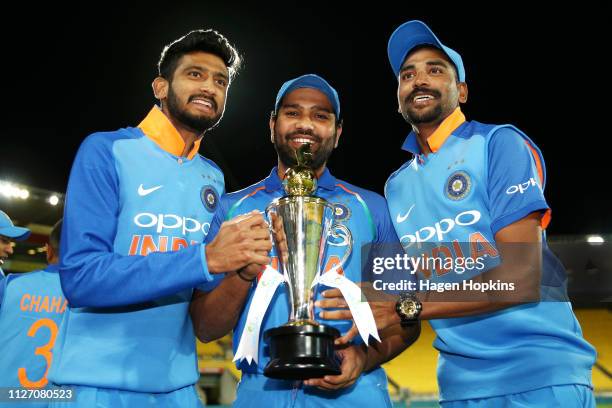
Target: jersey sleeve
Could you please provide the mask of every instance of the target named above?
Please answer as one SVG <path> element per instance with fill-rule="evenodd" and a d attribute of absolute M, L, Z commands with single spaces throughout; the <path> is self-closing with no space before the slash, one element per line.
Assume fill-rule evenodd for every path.
<path fill-rule="evenodd" d="M 525 136 L 515 129 L 508 127 L 503 127 L 494 131 L 490 138 L 488 148 L 488 181 L 489 209 L 491 216 L 491 229 L 494 234 L 503 228 L 525 217 L 534 211 L 543 213 L 542 225 L 545 229 L 549 221 L 551 211 L 544 197 L 543 189 L 545 182 L 545 170 L 543 158 L 538 148 Z"/>
<path fill-rule="evenodd" d="M 228 209 L 228 204 L 227 196 L 223 195 L 219 201 L 219 206 L 215 212 L 211 222 L 209 232 L 206 237 L 206 243 L 211 242 L 217 235 L 222 223 L 226 220 Z M 211 280 L 204 283 L 198 286 L 197 289 L 204 292 L 210 292 L 220 284 L 225 274 L 213 274 Z"/>
<path fill-rule="evenodd" d="M 112 153 L 112 143 L 115 139 L 110 134 L 93 134 L 83 142 L 74 161 L 68 184 L 64 213 L 61 243 L 60 277 L 63 291 L 72 307 L 108 307 L 135 304 L 174 294 L 186 289 L 195 287 L 213 279 L 207 269 L 204 245 L 189 246 L 174 252 L 155 252 L 145 256 L 127 256 L 118 254 L 113 251 L 119 212 L 119 181 Z"/>
<path fill-rule="evenodd" d="M 6 277 L 2 274 L 0 274 L 0 311 L 2 308 L 3 301 L 5 290 L 6 292 L 7 277 Z"/>

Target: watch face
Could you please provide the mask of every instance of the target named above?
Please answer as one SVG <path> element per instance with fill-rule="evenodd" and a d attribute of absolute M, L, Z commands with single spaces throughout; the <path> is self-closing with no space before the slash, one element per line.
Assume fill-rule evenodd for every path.
<path fill-rule="evenodd" d="M 411 318 L 415 315 L 416 311 L 416 306 L 414 301 L 412 300 L 407 300 L 403 301 L 400 307 L 400 309 L 403 315 L 409 318 Z"/>

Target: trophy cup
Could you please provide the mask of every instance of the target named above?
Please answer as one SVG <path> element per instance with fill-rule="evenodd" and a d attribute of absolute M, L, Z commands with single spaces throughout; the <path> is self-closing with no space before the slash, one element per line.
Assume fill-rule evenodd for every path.
<path fill-rule="evenodd" d="M 273 237 L 279 260 L 279 271 L 284 274 L 289 294 L 290 310 L 289 320 L 285 325 L 267 330 L 264 334 L 264 339 L 269 343 L 270 361 L 263 371 L 267 377 L 292 380 L 302 380 L 312 378 L 320 378 L 326 375 L 337 375 L 341 373 L 334 349 L 334 341 L 340 334 L 337 329 L 318 323 L 314 318 L 314 295 L 316 291 L 317 279 L 320 274 L 329 237 L 339 238 L 338 230 L 342 232 L 348 239 L 347 249 L 339 265 L 345 264 L 352 250 L 352 235 L 345 225 L 334 223 L 334 206 L 324 199 L 312 195 L 316 190 L 316 176 L 309 166 L 312 159 L 310 144 L 303 144 L 297 152 L 297 166 L 291 167 L 285 174 L 283 184 L 286 195 L 273 201 L 266 209 L 266 214 L 274 227 Z"/>

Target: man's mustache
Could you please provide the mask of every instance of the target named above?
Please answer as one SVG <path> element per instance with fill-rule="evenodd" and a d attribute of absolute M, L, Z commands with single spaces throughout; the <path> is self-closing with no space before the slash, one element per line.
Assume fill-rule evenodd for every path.
<path fill-rule="evenodd" d="M 435 98 L 439 98 L 442 94 L 438 91 L 433 89 L 425 88 L 416 88 L 405 98 L 405 102 L 407 103 L 415 98 L 419 93 L 423 94 L 424 93 L 429 94 L 435 97 Z"/>

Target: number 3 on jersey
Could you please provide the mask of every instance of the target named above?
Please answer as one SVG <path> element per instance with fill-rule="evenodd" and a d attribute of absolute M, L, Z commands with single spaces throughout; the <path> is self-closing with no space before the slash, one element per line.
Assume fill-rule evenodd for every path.
<path fill-rule="evenodd" d="M 22 387 L 27 388 L 42 388 L 46 386 L 48 382 L 47 377 L 48 371 L 52 361 L 53 355 L 51 351 L 55 343 L 58 330 L 57 324 L 51 319 L 47 318 L 43 318 L 36 321 L 29 329 L 27 335 L 30 337 L 35 337 L 37 332 L 42 327 L 47 327 L 50 331 L 50 337 L 48 342 L 44 345 L 35 349 L 35 355 L 40 355 L 44 357 L 46 361 L 46 368 L 44 374 L 40 379 L 32 380 L 28 378 L 25 367 L 20 367 L 18 370 L 18 378 Z"/>

